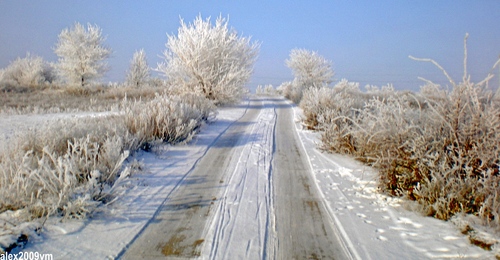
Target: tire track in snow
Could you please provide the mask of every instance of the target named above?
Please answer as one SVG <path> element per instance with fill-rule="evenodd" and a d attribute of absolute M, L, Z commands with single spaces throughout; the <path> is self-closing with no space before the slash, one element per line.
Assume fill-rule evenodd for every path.
<path fill-rule="evenodd" d="M 278 107 L 278 116 L 276 130 L 276 150 L 273 162 L 273 177 L 276 231 L 277 239 L 274 245 L 275 249 L 273 258 L 278 259 L 352 259 L 353 257 L 347 249 L 341 236 L 329 217 L 328 211 L 325 207 L 324 197 L 319 194 L 313 178 L 309 160 L 293 123 L 292 106 L 282 98 Z"/>
<path fill-rule="evenodd" d="M 257 114 L 256 106 L 260 108 L 259 102 L 251 99 L 243 116 L 233 123 L 214 139 L 202 156 L 196 162 L 191 169 L 186 173 L 182 177 L 165 199 L 162 205 L 156 212 L 153 217 L 135 238 L 122 251 L 117 258 L 126 259 L 154 259 L 166 257 L 196 257 L 200 255 L 199 246 L 207 243 L 203 240 L 207 233 L 207 220 L 211 214 L 211 210 L 225 185 L 220 181 L 227 175 L 233 160 L 233 155 L 239 152 L 242 139 L 239 133 L 248 127 L 247 125 L 253 121 Z"/>
<path fill-rule="evenodd" d="M 349 259 L 362 259 L 356 249 L 354 245 L 350 239 L 347 233 L 328 202 L 326 201 L 325 196 L 323 192 L 319 186 L 314 174 L 314 172 L 311 177 L 319 195 L 323 198 L 322 203 L 323 207 L 327 208 L 326 212 L 329 218 L 334 225 L 332 226 L 338 239 L 339 243 L 343 248 Z M 311 159 L 304 144 L 300 139 L 301 138 L 297 136 L 308 162 L 311 172 L 313 172 L 314 168 L 311 162 Z M 343 192 L 339 190 L 342 197 L 346 200 L 348 200 L 347 196 Z M 294 128 L 298 136 L 299 129 L 296 124 L 294 124 Z M 298 117 L 295 113 L 295 110 L 292 110 L 294 119 Z M 368 253 L 365 248 L 366 255 L 367 259 L 371 259 Z M 323 154 L 319 153 L 319 155 L 327 159 Z M 336 166 L 340 167 L 337 163 Z"/>
<path fill-rule="evenodd" d="M 193 171 L 180 184 L 164 204 L 160 212 L 151 222 L 147 229 L 148 234 L 140 237 L 141 243 L 131 246 L 133 253 L 128 255 L 131 260 L 137 257 L 155 259 L 160 257 L 226 259 L 306 259 L 335 258 L 346 259 L 351 258 L 339 240 L 339 236 L 328 217 L 322 202 L 310 177 L 312 173 L 292 122 L 291 107 L 284 99 L 261 99 L 253 100 L 248 113 L 217 140 Z"/>
<path fill-rule="evenodd" d="M 271 165 L 274 143 L 273 139 L 276 119 L 275 107 L 271 100 L 263 100 L 265 106 L 261 110 L 254 125 L 245 136 L 249 137 L 245 142 L 246 144 L 238 159 L 233 172 L 228 181 L 228 185 L 213 220 L 211 228 L 213 234 L 210 248 L 204 250 L 210 259 L 265 259 L 269 234 L 272 206 L 271 195 Z"/>

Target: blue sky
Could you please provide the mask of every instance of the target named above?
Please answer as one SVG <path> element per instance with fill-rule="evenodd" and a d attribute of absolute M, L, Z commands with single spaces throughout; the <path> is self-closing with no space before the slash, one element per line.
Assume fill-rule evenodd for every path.
<path fill-rule="evenodd" d="M 391 82 L 396 89 L 418 90 L 422 82 L 416 78 L 421 76 L 446 85 L 446 80 L 440 71 L 431 64 L 409 60 L 408 55 L 436 59 L 458 82 L 463 74 L 463 40 L 465 33 L 469 32 L 469 71 L 473 80 L 482 79 L 489 71 L 500 54 L 500 0 L 463 1 L 459 0 L 447 1 L 326 1 L 196 1 L 192 0 L 172 1 L 151 1 L 85 0 L 75 1 L 59 0 L 55 1 L 39 0 L 1 0 L 0 5 L 0 67 L 5 67 L 17 57 L 24 57 L 27 52 L 41 56 L 48 61 L 57 61 L 57 56 L 53 52 L 60 31 L 76 22 L 98 24 L 107 37 L 106 45 L 113 49 L 113 55 L 108 61 L 111 69 L 103 81 L 123 81 L 134 51 L 144 47 L 150 66 L 155 67 L 164 49 L 168 34 L 175 34 L 179 26 L 179 16 L 189 23 L 199 14 L 205 17 L 229 16 L 229 25 L 244 36 L 250 36 L 261 43 L 260 53 L 249 88 L 254 88 L 258 84 L 278 84 L 292 79 L 291 71 L 284 64 L 292 48 L 303 48 L 315 51 L 333 62 L 337 80 L 343 78 L 360 83 L 362 87 L 367 84 L 382 86 Z M 499 80 L 497 76 L 490 85 L 498 88 Z M 493 72 L 499 74 L 498 68 Z"/>

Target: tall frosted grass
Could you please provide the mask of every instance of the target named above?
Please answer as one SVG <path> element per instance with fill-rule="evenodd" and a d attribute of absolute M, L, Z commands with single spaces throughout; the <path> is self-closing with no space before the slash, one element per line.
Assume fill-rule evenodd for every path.
<path fill-rule="evenodd" d="M 126 106 L 125 111 L 125 123 L 128 130 L 139 139 L 141 144 L 147 144 L 158 139 L 171 143 L 175 143 L 183 141 L 189 141 L 197 128 L 215 112 L 215 106 L 203 96 L 194 94 L 185 94 L 171 97 L 159 95 L 149 102 L 145 103 L 134 101 L 131 106 Z"/>
<path fill-rule="evenodd" d="M 192 94 L 186 94 L 181 96 L 172 96 L 158 95 L 150 101 L 126 101 L 122 102 L 123 114 L 93 118 L 82 118 L 57 121 L 37 130 L 18 136 L 0 156 L 0 213 L 10 210 L 20 212 L 23 219 L 28 220 L 55 215 L 59 215 L 68 218 L 82 218 L 93 212 L 98 205 L 114 200 L 114 190 L 129 174 L 129 170 L 124 163 L 130 153 L 140 148 L 148 147 L 151 143 L 160 141 L 174 143 L 190 140 L 201 124 L 215 113 L 215 106 L 204 97 Z"/>
<path fill-rule="evenodd" d="M 343 80 L 332 88 L 310 89 L 304 92 L 300 105 L 304 111 L 304 124 L 308 127 L 322 132 L 322 147 L 328 151 L 349 154 L 379 169 L 379 185 L 382 190 L 396 196 L 403 196 L 419 203 L 419 208 L 424 214 L 446 220 L 458 213 L 466 213 L 478 216 L 486 223 L 500 228 L 500 103 L 487 88 L 487 83 L 492 75 L 477 83 L 472 82 L 467 74 L 466 63 L 467 55 L 465 47 L 464 76 L 461 82 L 455 83 L 441 66 L 431 59 L 416 59 L 434 63 L 449 79 L 452 89 L 446 90 L 429 81 L 416 93 L 396 91 L 390 86 L 379 89 L 370 88 L 365 92 L 361 92 L 356 84 Z"/>

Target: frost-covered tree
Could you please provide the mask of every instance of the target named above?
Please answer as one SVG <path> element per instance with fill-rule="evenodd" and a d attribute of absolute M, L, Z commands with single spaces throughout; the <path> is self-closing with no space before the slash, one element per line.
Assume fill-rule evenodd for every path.
<path fill-rule="evenodd" d="M 188 91 L 203 93 L 208 98 L 218 104 L 235 102 L 245 93 L 244 86 L 248 81 L 253 70 L 253 65 L 258 54 L 259 44 L 250 42 L 250 38 L 239 36 L 235 30 L 228 28 L 228 21 L 220 16 L 213 26 L 209 19 L 203 20 L 199 15 L 192 24 L 186 24 L 181 18 L 181 24 L 177 35 L 169 35 L 164 53 L 165 63 L 158 64 L 158 70 L 164 74 L 172 85 L 184 88 Z"/>
<path fill-rule="evenodd" d="M 112 52 L 110 48 L 103 45 L 105 38 L 102 34 L 102 30 L 96 25 L 87 24 L 87 29 L 81 23 L 75 23 L 74 27 L 64 29 L 59 35 L 59 39 L 54 50 L 56 55 L 59 57 L 59 61 L 56 65 L 58 72 L 71 84 L 77 85 L 82 87 L 99 78 L 108 70 L 107 63 L 104 61 L 109 57 Z"/>
<path fill-rule="evenodd" d="M 20 86 L 25 87 L 35 87 L 45 83 L 46 82 L 52 82 L 55 78 L 55 76 L 50 65 L 45 62 L 41 57 L 32 55 L 28 52 L 25 58 L 18 58 L 9 64 L 0 74 L 0 81 L 3 84 L 7 84 Z"/>
<path fill-rule="evenodd" d="M 131 61 L 129 70 L 127 75 L 126 82 L 127 86 L 140 87 L 144 85 L 149 81 L 150 75 L 150 69 L 147 62 L 145 52 L 142 48 L 141 50 L 135 52 Z"/>
<path fill-rule="evenodd" d="M 334 75 L 334 72 L 330 61 L 321 56 L 316 52 L 303 49 L 293 49 L 290 53 L 290 58 L 286 60 L 286 64 L 292 71 L 295 77 L 294 84 L 301 88 L 320 87 L 330 84 Z"/>

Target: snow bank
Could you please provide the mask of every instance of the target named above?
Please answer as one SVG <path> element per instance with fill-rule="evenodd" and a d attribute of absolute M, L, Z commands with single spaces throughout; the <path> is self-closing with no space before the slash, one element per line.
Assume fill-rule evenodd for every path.
<path fill-rule="evenodd" d="M 315 181 L 326 204 L 334 225 L 340 230 L 347 244 L 358 259 L 389 259 L 455 258 L 466 258 L 489 259 L 494 258 L 493 253 L 470 244 L 467 237 L 462 234 L 451 222 L 442 221 L 431 217 L 426 217 L 404 209 L 402 200 L 382 194 L 377 189 L 377 174 L 375 170 L 360 163 L 349 157 L 336 154 L 328 154 L 317 149 L 321 134 L 303 129 L 301 123 L 301 108 L 294 107 L 296 125 L 300 138 L 309 157 L 314 174 Z"/>
<path fill-rule="evenodd" d="M 247 108 L 247 102 L 236 107 L 219 109 L 219 113 L 215 122 L 205 125 L 189 144 L 176 146 L 166 145 L 161 145 L 155 148 L 153 153 L 138 152 L 132 160 L 142 161 L 142 165 L 147 166 L 145 170 L 132 176 L 126 185 L 122 186 L 120 191 L 122 195 L 117 201 L 98 212 L 91 218 L 85 221 L 77 220 L 66 220 L 62 223 L 59 218 L 51 218 L 45 223 L 42 235 L 38 237 L 32 237 L 30 241 L 22 251 L 30 251 L 45 254 L 53 254 L 54 259 L 98 259 L 115 258 L 135 237 L 147 224 L 168 195 L 183 178 L 187 175 L 194 165 L 206 152 L 217 137 L 235 121 L 241 117 Z"/>

